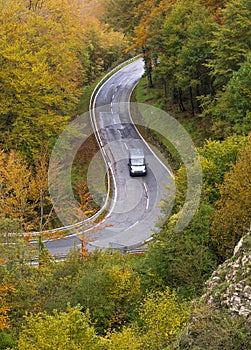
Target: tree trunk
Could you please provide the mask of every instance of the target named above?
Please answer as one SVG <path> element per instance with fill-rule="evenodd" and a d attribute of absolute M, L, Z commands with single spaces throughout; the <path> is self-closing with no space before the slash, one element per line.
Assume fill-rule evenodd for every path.
<path fill-rule="evenodd" d="M 187 111 L 186 110 L 183 103 L 182 96 L 182 89 L 179 89 L 178 93 L 179 95 L 179 105 L 181 112 Z"/>
<path fill-rule="evenodd" d="M 194 109 L 195 111 L 193 100 L 193 93 L 191 85 L 189 88 L 190 100 L 192 111 L 192 115 L 194 115 Z"/>
<path fill-rule="evenodd" d="M 148 86 L 150 88 L 154 87 L 153 86 L 152 75 L 152 65 L 151 58 L 149 56 L 149 52 L 147 48 L 143 47 L 142 49 L 143 53 L 143 57 L 145 66 L 145 71 L 147 76 Z"/>
<path fill-rule="evenodd" d="M 164 90 L 164 94 L 165 102 L 167 101 L 167 83 L 165 79 L 163 79 Z"/>

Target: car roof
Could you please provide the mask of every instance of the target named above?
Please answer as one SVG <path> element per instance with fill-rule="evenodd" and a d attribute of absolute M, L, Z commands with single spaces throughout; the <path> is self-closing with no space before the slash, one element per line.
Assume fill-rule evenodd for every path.
<path fill-rule="evenodd" d="M 144 152 L 142 148 L 133 148 L 129 150 L 130 157 L 131 156 L 140 156 L 140 157 L 144 156 Z"/>

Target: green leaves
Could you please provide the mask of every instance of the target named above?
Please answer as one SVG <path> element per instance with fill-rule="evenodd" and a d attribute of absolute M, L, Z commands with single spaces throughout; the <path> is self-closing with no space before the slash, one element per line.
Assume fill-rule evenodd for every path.
<path fill-rule="evenodd" d="M 217 31 L 214 32 L 214 38 L 211 43 L 214 55 L 213 59 L 209 62 L 212 69 L 216 84 L 220 84 L 221 88 L 231 78 L 233 73 L 239 69 L 241 63 L 245 61 L 246 54 L 251 48 L 251 25 L 250 12 L 251 4 L 250 0 L 229 0 L 223 13 L 222 19 L 223 23 L 218 25 Z"/>
<path fill-rule="evenodd" d="M 120 327 L 124 323 L 128 321 L 132 315 L 132 310 L 138 302 L 141 296 L 140 283 L 139 277 L 130 265 L 126 258 L 119 253 L 100 253 L 96 252 L 84 262 L 84 267 L 79 276 L 79 281 L 74 293 L 74 304 L 79 303 L 83 306 L 84 310 L 90 310 L 91 318 L 96 324 L 96 328 L 102 333 L 104 329 Z"/>
<path fill-rule="evenodd" d="M 106 337 L 103 340 L 104 348 L 108 350 L 118 350 L 116 349 L 131 350 L 148 349 L 150 350 L 161 349 L 171 344 L 176 338 L 181 328 L 186 325 L 188 317 L 188 306 L 177 297 L 176 293 L 167 289 L 162 292 L 152 292 L 147 294 L 138 309 L 139 317 L 138 323 L 134 323 L 128 326 L 123 327 L 121 331 L 116 333 L 114 332 L 108 333 Z"/>
<path fill-rule="evenodd" d="M 19 339 L 17 348 L 20 350 L 34 350 L 39 349 L 44 350 L 48 349 L 52 350 L 56 350 L 60 349 L 65 350 L 78 350 L 85 349 L 96 350 L 101 349 L 98 343 L 99 338 L 98 338 L 93 327 L 89 325 L 89 321 L 88 316 L 83 313 L 80 306 L 75 307 L 68 307 L 66 312 L 59 313 L 55 310 L 52 315 L 48 315 L 46 312 L 26 317 L 26 325 Z"/>
<path fill-rule="evenodd" d="M 204 193 L 211 203 L 213 203 L 217 200 L 219 195 L 217 186 L 223 182 L 225 173 L 230 170 L 236 161 L 239 150 L 247 143 L 247 138 L 244 136 L 240 136 L 234 135 L 229 137 L 222 141 L 214 140 L 207 140 L 204 145 L 204 147 L 200 150 L 201 158 L 201 162 L 203 170 L 204 182 Z"/>
<path fill-rule="evenodd" d="M 196 96 L 207 93 L 210 89 L 210 83 L 209 70 L 204 65 L 207 59 L 211 57 L 211 50 L 208 43 L 212 36 L 212 31 L 214 27 L 214 21 L 209 11 L 198 1 L 189 2 L 183 1 L 166 2 L 162 0 L 157 7 L 150 7 L 149 13 L 145 14 L 140 24 L 135 31 L 136 36 L 135 43 L 139 46 L 144 44 L 147 48 L 150 57 L 155 64 L 154 69 L 158 80 L 164 81 L 166 88 L 165 93 L 173 97 L 175 103 L 178 101 L 182 110 L 186 110 L 183 104 L 183 98 L 189 98 L 193 114 L 196 107 Z"/>
<path fill-rule="evenodd" d="M 216 265 L 216 258 L 210 247 L 210 218 L 212 214 L 212 205 L 202 202 L 189 226 L 179 233 L 172 232 L 178 216 L 174 213 L 168 220 L 165 226 L 162 226 L 160 233 L 155 236 L 155 241 L 150 245 L 148 255 L 147 253 L 145 264 L 146 275 L 143 276 L 143 280 L 148 288 L 152 288 L 168 286 L 172 288 L 178 289 L 181 294 L 191 297 L 193 295 L 199 294 L 202 290 L 205 280 L 209 277 Z"/>

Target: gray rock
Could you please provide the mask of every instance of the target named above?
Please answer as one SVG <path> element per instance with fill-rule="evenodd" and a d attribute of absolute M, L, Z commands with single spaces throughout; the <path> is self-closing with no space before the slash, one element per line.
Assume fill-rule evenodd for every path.
<path fill-rule="evenodd" d="M 206 283 L 207 290 L 201 298 L 209 304 L 215 304 L 227 308 L 236 314 L 251 318 L 250 314 L 251 310 L 251 288 L 250 284 L 251 262 L 251 241 L 247 234 L 247 236 L 242 238 L 234 249 L 234 255 L 235 259 L 229 259 L 219 266 Z"/>

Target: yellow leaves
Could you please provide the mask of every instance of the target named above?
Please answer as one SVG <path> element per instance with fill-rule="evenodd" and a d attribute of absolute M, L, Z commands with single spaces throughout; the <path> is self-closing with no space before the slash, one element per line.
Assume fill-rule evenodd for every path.
<path fill-rule="evenodd" d="M 84 212 L 85 215 L 90 217 L 96 213 L 98 209 L 98 207 L 95 208 L 94 206 L 93 197 L 89 191 L 88 188 L 87 183 L 83 182 L 84 183 L 78 183 L 76 187 L 77 187 L 77 193 L 79 200 L 79 206 L 81 210 L 80 215 Z"/>
<path fill-rule="evenodd" d="M 34 190 L 35 186 L 32 176 L 31 170 L 29 170 L 26 164 L 22 161 L 20 157 L 13 152 L 11 152 L 8 156 L 2 152 L 1 156 L 2 159 L 0 171 L 2 184 L 0 192 L 1 200 L 1 212 L 2 216 L 11 217 L 15 217 L 21 219 L 29 215 L 33 212 L 33 206 L 27 204 L 28 200 L 32 200 Z"/>
<path fill-rule="evenodd" d="M 61 117 L 65 118 L 64 123 L 75 114 L 81 93 L 82 84 L 96 78 L 98 73 L 107 68 L 119 57 L 123 55 L 124 46 L 122 35 L 110 29 L 92 16 L 87 17 L 84 11 L 88 3 L 50 0 L 45 2 L 21 2 L 17 0 L 11 0 L 0 3 L 0 49 L 1 53 L 0 62 L 0 103 L 1 127 L 4 131 L 4 136 L 2 140 L 2 147 L 10 149 L 19 149 L 29 157 L 33 157 L 40 147 L 45 141 L 55 139 L 64 127 Z"/>
<path fill-rule="evenodd" d="M 176 295 L 168 290 L 161 292 L 153 292 L 147 295 L 138 310 L 140 319 L 139 321 L 139 325 L 133 323 L 130 325 L 122 328 L 120 332 L 112 332 L 107 334 L 103 341 L 105 349 L 110 350 L 122 349 L 126 350 L 151 349 L 162 349 L 176 339 L 177 336 L 180 329 L 186 325 L 189 314 L 189 310 L 186 304 L 179 301 Z"/>
<path fill-rule="evenodd" d="M 1 69 L 0 76 L 0 113 L 2 114 L 3 126 L 5 130 L 10 128 L 13 140 L 9 138 L 10 134 L 6 133 L 4 143 L 10 148 L 21 145 L 18 137 L 24 130 L 20 130 L 19 123 L 23 123 L 25 129 L 30 129 L 30 118 L 34 119 L 35 124 L 39 124 L 40 119 L 44 118 L 40 123 L 42 130 L 47 128 L 44 133 L 36 128 L 26 135 L 26 140 L 34 134 L 38 134 L 38 140 L 29 146 L 28 140 L 25 146 L 30 153 L 34 152 L 34 147 L 39 148 L 38 143 L 42 143 L 41 136 L 48 139 L 51 135 L 46 134 L 51 126 L 51 120 L 60 116 L 68 116 L 76 107 L 80 94 L 79 86 L 82 79 L 82 73 L 81 63 L 78 57 L 78 49 L 80 44 L 79 36 L 75 35 L 73 30 L 78 22 L 72 16 L 68 19 L 67 2 L 63 2 L 61 9 L 55 1 L 45 3 L 40 12 L 29 11 L 21 2 L 17 5 L 15 0 L 11 0 L 0 15 L 0 20 L 3 24 L 0 30 Z M 61 16 L 62 22 L 56 21 L 55 14 L 51 9 L 52 3 Z M 51 129 L 55 137 L 62 127 L 58 120 L 57 130 Z M 7 8 L 8 21 L 3 19 Z M 24 148 L 25 139 L 22 145 Z M 49 118 L 45 119 L 46 114 Z M 14 124 L 17 119 L 18 123 Z"/>
<path fill-rule="evenodd" d="M 109 293 L 112 299 L 115 300 L 120 300 L 124 298 L 126 299 L 131 297 L 131 293 L 138 292 L 140 289 L 140 281 L 139 277 L 137 277 L 133 276 L 133 272 L 129 269 L 124 267 L 123 271 L 119 265 L 113 265 L 110 270 L 108 274 L 109 274 L 109 277 L 113 282 L 110 287 Z"/>
<path fill-rule="evenodd" d="M 107 273 L 107 278 L 110 282 L 106 290 L 108 302 L 116 305 L 116 310 L 111 314 L 109 322 L 110 326 L 113 327 L 117 325 L 122 325 L 126 319 L 128 310 L 127 309 L 129 304 L 135 302 L 137 298 L 141 295 L 140 286 L 140 277 L 136 276 L 134 271 L 133 271 L 128 267 L 121 268 L 121 266 L 117 265 L 112 265 Z"/>
<path fill-rule="evenodd" d="M 160 348 L 174 340 L 177 334 L 178 330 L 186 324 L 188 317 L 188 311 L 185 305 L 180 302 L 175 294 L 171 292 L 167 289 L 165 292 L 153 293 L 148 296 L 142 304 L 139 312 L 141 320 L 142 320 L 144 333 L 143 338 L 144 349 L 151 348 Z"/>
<path fill-rule="evenodd" d="M 0 154 L 0 175 L 1 173 L 0 182 L 0 218 L 5 218 L 16 219 L 23 225 L 23 229 L 29 230 L 34 229 L 37 217 L 35 209 L 40 199 L 40 192 L 41 187 L 44 191 L 47 187 L 47 183 L 45 183 L 46 169 L 41 164 L 41 168 L 37 165 L 38 174 L 36 178 L 31 168 L 29 168 L 26 162 L 18 155 L 12 151 L 8 154 L 2 151 Z"/>
<path fill-rule="evenodd" d="M 18 350 L 26 350 L 37 349 L 44 350 L 48 349 L 53 350 L 78 350 L 82 349 L 95 350 L 101 349 L 98 343 L 100 338 L 97 336 L 93 327 L 89 325 L 88 315 L 83 314 L 79 305 L 75 307 L 68 307 L 67 311 L 59 313 L 60 312 L 55 311 L 50 315 L 45 312 L 39 314 L 26 317 L 26 326 L 20 336 L 18 343 Z"/>
<path fill-rule="evenodd" d="M 142 349 L 140 344 L 139 337 L 137 337 L 136 332 L 137 329 L 134 324 L 133 326 L 129 327 L 125 327 L 119 332 L 109 333 L 104 337 L 102 342 L 105 350 L 138 350 Z"/>

